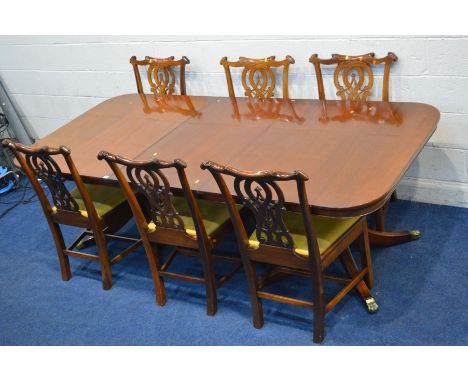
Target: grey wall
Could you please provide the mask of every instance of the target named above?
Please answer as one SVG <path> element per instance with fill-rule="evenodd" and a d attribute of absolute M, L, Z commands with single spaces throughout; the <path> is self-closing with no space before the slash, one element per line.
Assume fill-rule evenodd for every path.
<path fill-rule="evenodd" d="M 314 70 L 307 60 L 313 52 L 327 57 L 331 53 L 361 54 L 374 50 L 379 57 L 393 50 L 400 59 L 391 69 L 391 100 L 424 102 L 436 106 L 442 114 L 438 129 L 399 186 L 399 196 L 408 199 L 468 207 L 468 37 L 436 37 L 406 36 L 384 37 L 312 37 L 308 36 L 234 37 L 179 36 L 175 37 L 131 36 L 0 36 L 0 75 L 25 121 L 37 137 L 43 137 L 82 113 L 110 97 L 136 91 L 129 57 L 150 55 L 158 57 L 187 55 L 192 62 L 187 68 L 187 92 L 192 95 L 214 95 L 225 96 L 227 92 L 224 74 L 218 62 L 223 55 L 234 59 L 240 55 L 255 57 L 275 55 L 279 58 L 291 54 L 297 62 L 290 67 L 290 98 L 317 98 Z M 330 91 L 332 86 L 329 75 L 326 79 Z"/>

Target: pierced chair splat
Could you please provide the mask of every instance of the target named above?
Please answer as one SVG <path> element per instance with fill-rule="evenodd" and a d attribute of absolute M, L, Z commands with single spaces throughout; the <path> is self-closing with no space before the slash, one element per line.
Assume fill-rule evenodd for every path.
<path fill-rule="evenodd" d="M 229 61 L 227 57 L 223 57 L 219 63 L 224 67 L 228 87 L 229 97 L 235 97 L 235 92 L 231 72 L 231 68 L 242 68 L 241 79 L 245 96 L 249 97 L 262 99 L 274 97 L 276 84 L 277 82 L 275 72 L 275 68 L 282 68 L 282 96 L 285 100 L 289 98 L 288 82 L 289 72 L 289 65 L 296 63 L 291 56 L 287 55 L 283 60 L 277 61 L 274 56 L 258 59 L 254 58 L 240 57 L 238 61 Z"/>
<path fill-rule="evenodd" d="M 176 84 L 176 74 L 174 69 L 178 67 L 179 75 L 179 83 L 180 95 L 186 95 L 185 70 L 185 66 L 190 63 L 189 59 L 185 56 L 178 60 L 175 60 L 174 56 L 163 58 L 157 58 L 146 56 L 144 60 L 139 60 L 133 55 L 130 60 L 134 72 L 137 88 L 139 94 L 144 94 L 143 86 L 139 68 L 142 66 L 147 68 L 147 78 L 152 93 L 157 96 L 171 95 L 175 94 Z"/>

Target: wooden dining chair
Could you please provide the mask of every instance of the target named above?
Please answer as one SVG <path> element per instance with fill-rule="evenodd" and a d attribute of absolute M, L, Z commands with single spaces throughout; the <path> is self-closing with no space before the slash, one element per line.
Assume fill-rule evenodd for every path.
<path fill-rule="evenodd" d="M 111 266 L 120 261 L 141 244 L 141 240 L 130 238 L 108 233 L 114 232 L 125 224 L 131 217 L 131 211 L 125 197 L 119 188 L 95 185 L 89 185 L 84 183 L 72 159 L 70 150 L 64 146 L 57 149 L 45 147 L 39 148 L 31 148 L 7 139 L 2 142 L 4 147 L 8 147 L 13 153 L 37 194 L 54 240 L 60 264 L 62 279 L 67 282 L 72 276 L 68 257 L 76 257 L 99 262 L 101 267 L 103 289 L 107 290 L 112 287 L 112 279 Z M 86 229 L 67 247 L 61 231 L 60 225 L 79 227 Z M 110 259 L 107 247 L 107 239 L 113 239 L 133 243 Z M 75 250 L 80 242 L 87 237 L 93 239 L 98 249 L 97 255 Z M 59 157 L 65 161 L 76 187 L 69 191 L 66 185 L 66 179 L 57 161 Z"/>
<path fill-rule="evenodd" d="M 207 161 L 200 166 L 210 171 L 217 183 L 228 207 L 242 258 L 250 292 L 254 327 L 261 328 L 264 322 L 261 298 L 313 309 L 313 342 L 321 342 L 324 338 L 324 316 L 355 287 L 364 299 L 370 313 L 379 309 L 369 290 L 373 283 L 373 276 L 366 221 L 364 217 L 346 218 L 330 218 L 311 215 L 305 187 L 306 175 L 298 170 L 292 173 L 263 171 L 245 171 Z M 271 293 L 264 290 L 265 282 L 257 278 L 255 263 L 267 264 L 280 273 L 303 275 L 311 280 L 312 288 L 313 302 L 298 299 Z M 295 182 L 300 203 L 300 213 L 286 211 L 284 195 L 280 183 Z M 245 223 L 239 214 L 230 190 L 235 190 L 235 198 L 251 211 L 255 219 L 255 229 L 249 237 Z M 344 287 L 326 304 L 324 296 L 324 279 L 343 283 Z M 337 259 L 341 261 L 349 277 L 330 276 L 324 273 L 325 269 Z M 349 247 L 355 241 L 360 242 L 362 270 L 358 269 Z M 231 188 L 225 182 L 228 177 Z"/>
<path fill-rule="evenodd" d="M 309 60 L 314 66 L 315 70 L 319 95 L 319 99 L 326 100 L 322 72 L 322 66 L 336 66 L 333 76 L 334 84 L 337 91 L 336 94 L 341 100 L 348 101 L 366 101 L 371 94 L 374 86 L 374 75 L 373 68 L 377 65 L 384 65 L 382 97 L 382 101 L 389 101 L 389 88 L 390 68 L 393 63 L 397 61 L 397 56 L 390 52 L 384 58 L 375 58 L 375 53 L 371 52 L 366 54 L 355 56 L 351 56 L 339 54 L 333 54 L 330 59 L 320 59 L 317 54 L 313 54 Z"/>
<path fill-rule="evenodd" d="M 282 67 L 282 96 L 285 100 L 289 98 L 288 81 L 289 65 L 296 62 L 291 56 L 287 55 L 285 59 L 277 61 L 274 56 L 259 59 L 243 57 L 239 57 L 239 61 L 228 61 L 228 57 L 223 57 L 219 63 L 224 67 L 228 87 L 229 97 L 235 97 L 235 93 L 230 68 L 242 68 L 241 81 L 245 92 L 245 96 L 256 98 L 269 98 L 274 97 L 276 82 L 276 77 L 274 69 Z"/>
<path fill-rule="evenodd" d="M 243 265 L 239 257 L 226 256 L 213 253 L 214 247 L 232 229 L 227 208 L 224 204 L 195 199 L 185 172 L 186 165 L 180 158 L 171 162 L 162 160 L 142 161 L 134 161 L 103 151 L 98 154 L 98 160 L 105 160 L 114 172 L 131 207 L 147 256 L 154 283 L 157 304 L 164 305 L 166 301 L 164 278 L 170 278 L 205 285 L 206 292 L 207 314 L 214 315 L 217 310 L 217 289 L 233 276 Z M 171 272 L 167 269 L 178 253 L 190 256 L 199 256 L 203 267 L 204 278 Z M 234 265 L 230 271 L 216 280 L 213 265 L 213 260 L 233 261 Z M 171 186 L 165 172 L 170 170 L 175 170 L 183 191 L 183 196 L 174 196 L 171 191 Z M 160 259 L 154 244 L 163 244 L 175 246 L 164 264 Z M 138 202 L 136 192 L 143 196 L 143 202 Z"/>
<path fill-rule="evenodd" d="M 142 66 L 147 67 L 147 78 L 152 93 L 156 95 L 171 95 L 175 93 L 176 79 L 174 68 L 179 68 L 179 87 L 181 95 L 186 95 L 185 70 L 185 66 L 190 63 L 189 59 L 184 55 L 180 60 L 175 60 L 173 56 L 165 58 L 157 58 L 146 56 L 144 60 L 137 60 L 136 56 L 132 56 L 130 59 L 133 69 L 135 77 L 137 88 L 139 94 L 144 94 L 144 92 L 139 67 Z"/>

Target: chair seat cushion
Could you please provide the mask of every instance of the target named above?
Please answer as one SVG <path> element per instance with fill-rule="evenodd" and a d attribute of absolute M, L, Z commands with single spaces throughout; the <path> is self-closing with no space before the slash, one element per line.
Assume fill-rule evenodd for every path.
<path fill-rule="evenodd" d="M 197 199 L 197 201 L 202 219 L 207 233 L 210 236 L 230 219 L 228 208 L 224 203 L 213 202 L 200 199 Z M 185 197 L 173 197 L 172 202 L 175 208 L 178 212 L 184 223 L 185 229 L 188 234 L 193 237 L 196 237 L 195 225 L 187 203 Z M 149 232 L 156 230 L 157 228 L 153 221 L 148 224 Z M 237 206 L 239 210 L 242 206 Z"/>
<path fill-rule="evenodd" d="M 312 220 L 317 233 L 317 239 L 320 252 L 322 254 L 355 224 L 359 219 L 359 217 L 347 218 L 334 218 L 324 217 L 316 215 L 312 215 Z M 283 213 L 283 220 L 293 239 L 295 252 L 303 256 L 309 256 L 307 238 L 305 231 L 302 214 L 288 211 Z M 255 230 L 249 238 L 249 244 L 251 248 L 255 249 L 259 247 L 259 243 L 256 236 Z"/>
<path fill-rule="evenodd" d="M 120 188 L 107 186 L 85 184 L 88 191 L 95 207 L 98 215 L 102 217 L 126 200 L 125 196 Z M 80 192 L 79 194 L 78 188 L 74 188 L 70 193 L 75 200 L 78 204 L 80 211 L 87 216 L 86 209 L 82 198 Z"/>

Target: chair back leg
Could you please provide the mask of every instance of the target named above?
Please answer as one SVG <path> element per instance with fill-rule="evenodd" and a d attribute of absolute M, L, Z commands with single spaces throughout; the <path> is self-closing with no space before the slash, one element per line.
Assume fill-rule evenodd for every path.
<path fill-rule="evenodd" d="M 101 268 L 102 279 L 103 289 L 107 290 L 111 289 L 112 285 L 112 277 L 111 266 L 106 243 L 105 235 L 102 229 L 96 228 L 98 229 L 93 229 L 93 231 L 97 247 L 98 247 L 98 254 L 100 262 Z"/>
<path fill-rule="evenodd" d="M 204 272 L 205 286 L 206 292 L 207 314 L 212 316 L 216 314 L 217 310 L 217 300 L 216 283 L 213 262 L 211 255 L 211 251 L 206 245 L 200 246 L 200 257 L 202 264 Z"/>
<path fill-rule="evenodd" d="M 247 280 L 248 285 L 251 304 L 253 323 L 254 327 L 258 329 L 262 328 L 264 324 L 264 318 L 262 302 L 258 295 L 258 280 L 256 271 L 254 263 L 247 258 L 247 256 L 242 256 L 244 268 Z"/>
<path fill-rule="evenodd" d="M 166 292 L 163 278 L 160 276 L 159 272 L 161 268 L 160 262 L 157 251 L 151 243 L 146 235 L 142 234 L 141 236 L 149 265 L 152 276 L 154 288 L 155 288 L 156 302 L 159 306 L 164 306 L 167 301 L 166 296 Z"/>
<path fill-rule="evenodd" d="M 70 280 L 72 276 L 70 267 L 69 258 L 65 253 L 66 247 L 62 233 L 59 225 L 52 222 L 48 217 L 48 221 L 56 248 L 60 266 L 62 279 L 64 281 Z"/>

